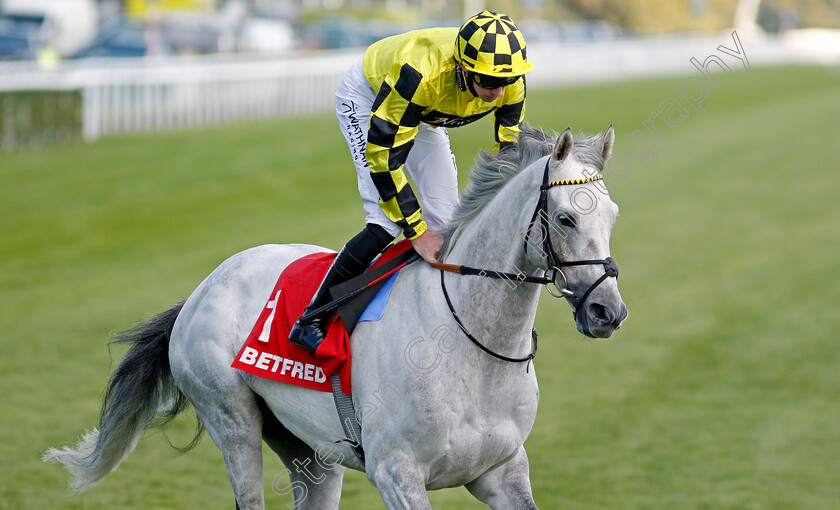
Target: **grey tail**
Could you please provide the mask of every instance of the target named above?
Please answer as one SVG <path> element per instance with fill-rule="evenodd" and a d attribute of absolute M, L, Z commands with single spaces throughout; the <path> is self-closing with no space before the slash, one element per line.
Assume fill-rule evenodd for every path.
<path fill-rule="evenodd" d="M 59 461 L 71 472 L 72 478 L 69 486 L 80 493 L 96 484 L 116 468 L 135 448 L 140 436 L 145 429 L 152 426 L 162 427 L 171 421 L 188 406 L 188 401 L 175 384 L 169 364 L 168 347 L 174 323 L 183 306 L 182 302 L 165 312 L 136 327 L 115 336 L 111 343 L 129 344 L 130 349 L 111 377 L 105 392 L 98 428 L 86 432 L 76 447 L 49 448 L 43 456 L 43 461 Z M 204 429 L 199 421 L 196 434 L 192 442 L 181 450 L 187 451 L 196 445 Z"/>

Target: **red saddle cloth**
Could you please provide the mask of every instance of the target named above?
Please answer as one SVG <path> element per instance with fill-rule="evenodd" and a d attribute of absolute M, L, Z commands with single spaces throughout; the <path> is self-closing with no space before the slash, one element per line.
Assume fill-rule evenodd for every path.
<path fill-rule="evenodd" d="M 310 302 L 335 258 L 336 253 L 316 253 L 301 258 L 290 264 L 280 275 L 263 310 L 231 366 L 257 376 L 326 392 L 332 392 L 330 377 L 336 373 L 340 373 L 341 389 L 346 394 L 351 396 L 351 358 L 349 334 L 337 314 L 333 314 L 327 329 L 327 335 L 317 350 L 315 356 L 288 341 L 288 335 L 294 323 Z M 376 267 L 411 248 L 410 242 L 403 241 L 391 247 L 371 267 Z"/>

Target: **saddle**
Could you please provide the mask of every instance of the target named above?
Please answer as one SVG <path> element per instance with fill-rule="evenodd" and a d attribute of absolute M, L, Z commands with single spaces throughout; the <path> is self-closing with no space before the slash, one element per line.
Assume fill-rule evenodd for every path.
<path fill-rule="evenodd" d="M 308 305 L 335 257 L 336 253 L 315 253 L 294 261 L 281 273 L 263 309 L 231 366 L 257 376 L 327 392 L 333 392 L 331 375 L 340 374 L 340 391 L 351 396 L 351 358 L 349 337 L 359 321 L 379 319 L 399 269 L 419 258 L 406 239 L 387 248 L 364 274 L 329 289 L 334 301 L 324 307 L 338 312 L 329 321 L 326 337 L 313 356 L 303 349 L 287 341 L 292 326 Z"/>

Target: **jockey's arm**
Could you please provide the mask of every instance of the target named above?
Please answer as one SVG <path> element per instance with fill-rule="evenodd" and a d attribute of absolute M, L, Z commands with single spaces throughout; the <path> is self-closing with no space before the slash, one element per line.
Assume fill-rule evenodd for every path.
<path fill-rule="evenodd" d="M 425 87 L 420 73 L 407 64 L 385 77 L 372 108 L 366 154 L 373 182 L 380 195 L 380 205 L 387 217 L 401 227 L 406 238 L 413 240 L 424 234 L 427 229 L 419 203 L 405 173 L 405 162 L 413 145 L 427 100 Z"/>
<path fill-rule="evenodd" d="M 503 104 L 495 110 L 493 115 L 495 143 L 493 147 L 493 151 L 515 147 L 517 142 L 520 130 L 519 125 L 523 122 L 524 118 L 526 89 L 524 75 L 520 80 L 505 88 Z"/>

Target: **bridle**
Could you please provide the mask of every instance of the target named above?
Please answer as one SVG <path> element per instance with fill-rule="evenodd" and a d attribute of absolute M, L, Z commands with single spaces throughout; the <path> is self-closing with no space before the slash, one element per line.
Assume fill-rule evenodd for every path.
<path fill-rule="evenodd" d="M 456 312 L 446 289 L 443 272 L 452 272 L 464 275 L 475 275 L 517 282 L 543 284 L 553 297 L 571 299 L 577 296 L 567 287 L 568 281 L 561 268 L 566 267 L 589 265 L 602 265 L 605 273 L 590 285 L 578 302 L 573 314 L 575 319 L 589 295 L 609 277 L 618 278 L 618 265 L 612 257 L 602 259 L 571 261 L 561 261 L 552 247 L 548 222 L 548 191 L 554 186 L 580 185 L 604 179 L 601 174 L 579 179 L 548 181 L 551 159 L 550 155 L 546 162 L 539 198 L 524 238 L 524 247 L 526 254 L 531 233 L 539 218 L 539 224 L 543 232 L 543 251 L 546 256 L 548 268 L 542 276 L 516 274 L 475 268 L 467 266 L 438 263 L 430 263 L 431 266 L 441 271 L 441 285 L 446 302 L 453 317 L 460 329 L 471 341 L 485 352 L 498 359 L 510 362 L 529 362 L 536 356 L 538 334 L 532 327 L 532 352 L 523 358 L 512 358 L 497 353 L 489 349 L 469 333 Z M 553 284 L 558 291 L 556 295 L 548 285 Z M 558 276 L 563 278 L 563 284 L 558 286 Z"/>
<path fill-rule="evenodd" d="M 574 292 L 567 288 L 568 281 L 562 270 L 563 267 L 567 267 L 587 265 L 603 265 L 605 273 L 589 287 L 580 299 L 574 312 L 575 319 L 591 292 L 609 277 L 618 277 L 618 265 L 612 257 L 601 259 L 573 261 L 561 261 L 554 251 L 551 241 L 548 220 L 548 190 L 554 186 L 579 185 L 601 180 L 603 176 L 599 174 L 580 179 L 548 181 L 551 157 L 549 157 L 546 163 L 538 202 L 527 229 L 524 241 L 524 249 L 527 254 L 530 235 L 538 217 L 543 234 L 543 252 L 546 256 L 548 268 L 546 272 L 547 278 L 550 273 L 550 280 L 559 290 L 559 294 L 554 294 L 546 283 L 546 288 L 553 297 L 575 298 Z M 557 275 L 563 278 L 563 286 L 557 286 Z"/>

